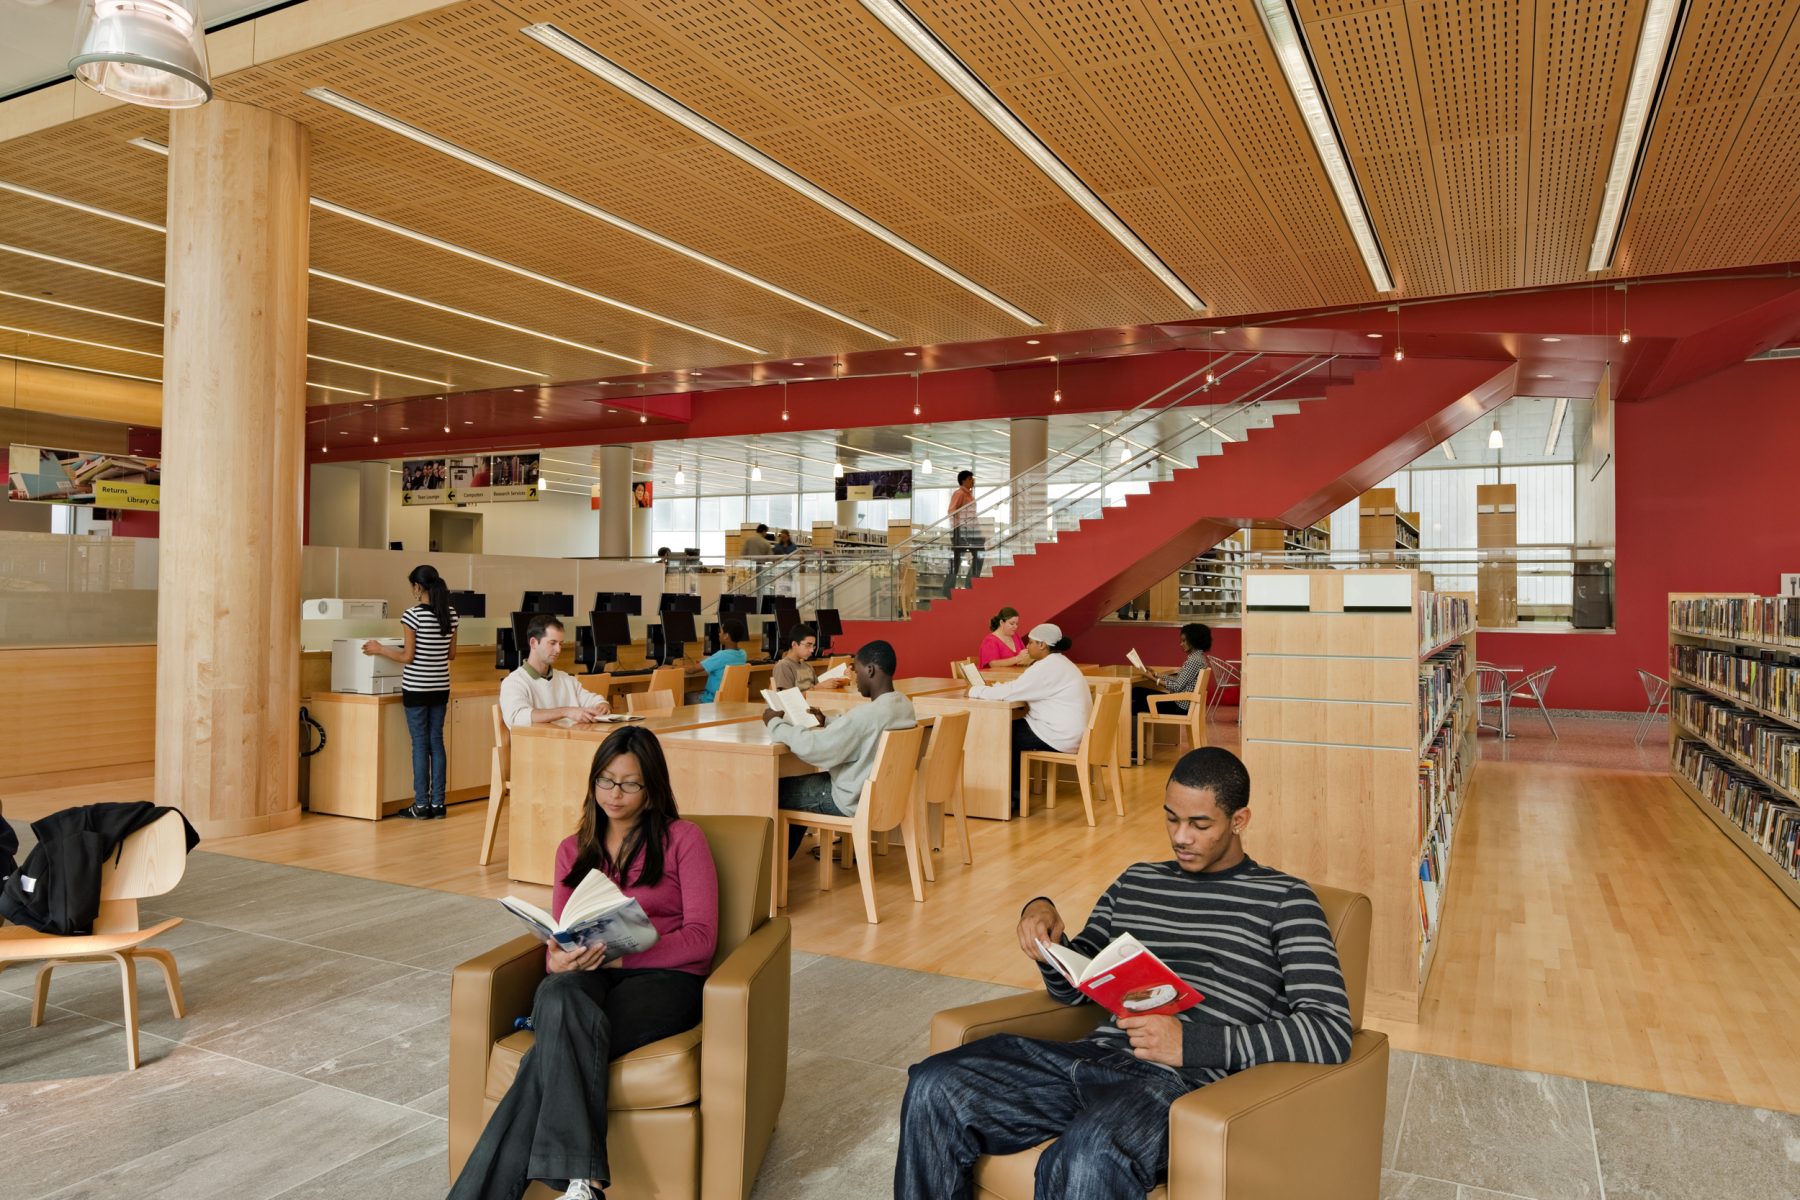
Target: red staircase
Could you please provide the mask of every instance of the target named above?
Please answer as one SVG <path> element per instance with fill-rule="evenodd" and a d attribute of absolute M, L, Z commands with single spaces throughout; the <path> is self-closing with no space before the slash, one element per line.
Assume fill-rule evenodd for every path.
<path fill-rule="evenodd" d="M 838 644 L 850 648 L 880 637 L 896 646 L 902 675 L 940 674 L 949 660 L 973 654 L 994 611 L 1007 604 L 1020 610 L 1026 627 L 1048 619 L 1075 636 L 1227 536 L 1257 519 L 1302 526 L 1317 521 L 1511 397 L 1518 366 L 1508 361 L 1412 358 L 1363 371 L 1346 384 L 1327 387 L 1325 395 L 1210 457 L 1070 530 L 905 621 L 848 621 Z"/>

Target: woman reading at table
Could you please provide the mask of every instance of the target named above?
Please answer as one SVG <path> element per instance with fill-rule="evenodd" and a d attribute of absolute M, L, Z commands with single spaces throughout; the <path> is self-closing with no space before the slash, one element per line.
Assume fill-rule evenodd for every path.
<path fill-rule="evenodd" d="M 605 1129 L 610 1060 L 691 1028 L 700 1021 L 704 983 L 716 949 L 718 926 L 717 876 L 708 845 L 698 826 L 680 819 L 663 753 L 654 733 L 628 725 L 612 733 L 594 754 L 579 829 L 558 846 L 552 911 L 559 919 L 572 891 L 591 870 L 601 871 L 642 906 L 659 936 L 649 950 L 609 960 L 605 944 L 546 951 L 548 974 L 536 990 L 530 1021 L 536 1038 L 449 1193 L 450 1200 L 516 1200 L 533 1181 L 545 1182 L 574 1200 L 594 1200 L 610 1182 Z"/>
<path fill-rule="evenodd" d="M 978 650 L 977 668 L 1027 666 L 1032 661 L 1018 635 L 1020 616 L 1016 608 L 1004 607 L 990 619 L 990 632 L 983 640 Z"/>

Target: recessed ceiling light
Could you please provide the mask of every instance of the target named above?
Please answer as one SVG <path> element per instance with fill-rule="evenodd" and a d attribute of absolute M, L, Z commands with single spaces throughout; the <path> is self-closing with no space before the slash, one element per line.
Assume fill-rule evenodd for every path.
<path fill-rule="evenodd" d="M 0 296 L 110 318 L 160 329 L 163 322 L 136 317 L 101 309 L 74 304 L 7 290 L 0 290 Z"/>
<path fill-rule="evenodd" d="M 1562 338 L 1554 336 L 1545 336 L 1540 339 L 1545 343 L 1558 343 L 1562 341 Z"/>
<path fill-rule="evenodd" d="M 348 436 L 348 431 L 344 430 L 340 430 L 339 433 L 340 436 Z"/>
<path fill-rule="evenodd" d="M 464 420 L 462 423 L 465 425 L 472 425 L 474 422 L 471 420 Z"/>
<path fill-rule="evenodd" d="M 1033 346 L 1041 344 L 1040 339 L 1027 339 L 1025 344 Z"/>
<path fill-rule="evenodd" d="M 523 327 L 387 288 L 312 268 L 309 275 L 412 303 L 428 308 L 573 348 L 587 353 L 614 359 L 642 367 L 649 367 L 648 363 L 567 339 Z"/>
<path fill-rule="evenodd" d="M 1556 378 L 1553 374 L 1545 373 L 1537 373 L 1534 378 L 1547 380 Z"/>
<path fill-rule="evenodd" d="M 364 402 L 363 407 L 367 407 L 371 408 L 375 407 L 374 402 Z"/>
<path fill-rule="evenodd" d="M 516 372 L 547 378 L 546 373 L 465 354 L 418 342 L 309 317 L 308 324 L 332 329 L 411 348 Z"/>
<path fill-rule="evenodd" d="M 765 350 L 555 278 L 530 269 L 364 213 L 313 196 L 310 203 L 314 208 L 353 220 L 524 278 L 532 280 L 634 315 L 760 356 L 768 354 Z"/>
<path fill-rule="evenodd" d="M 515 388 L 511 390 L 516 394 L 522 393 L 526 390 L 522 388 Z"/>
<path fill-rule="evenodd" d="M 1039 326 L 1044 322 L 933 256 L 753 146 L 664 93 L 555 26 L 547 23 L 526 26 L 521 33 L 627 94 L 866 233 L 1026 325 Z"/>
<path fill-rule="evenodd" d="M 533 178 L 324 87 L 314 87 L 303 93 L 308 97 L 432 149 L 659 246 L 886 341 L 896 340 L 894 336 L 659 234 Z"/>
<path fill-rule="evenodd" d="M 438 386 L 445 386 L 445 380 L 420 376 L 313 354 L 307 354 L 309 360 L 380 374 Z"/>
<path fill-rule="evenodd" d="M 1379 339 L 1384 336 L 1378 332 L 1371 332 L 1366 334 L 1366 337 L 1373 339 Z"/>
<path fill-rule="evenodd" d="M 0 353 L 0 359 L 17 362 L 48 366 L 94 374 L 155 383 L 162 383 L 160 378 L 142 376 L 121 372 L 105 370 L 52 360 L 46 360 L 12 354 Z"/>
<path fill-rule="evenodd" d="M 533 420 L 539 420 L 543 419 L 541 415 L 535 414 L 532 417 Z"/>
<path fill-rule="evenodd" d="M 902 356 L 909 357 L 917 357 L 918 355 L 916 351 L 904 351 Z"/>
<path fill-rule="evenodd" d="M 806 364 L 801 361 L 793 361 L 790 365 L 797 367 L 802 367 Z"/>
<path fill-rule="evenodd" d="M 162 354 L 112 344 L 71 337 L 40 331 L 0 324 L 0 331 L 10 332 L 26 336 L 43 338 L 125 353 L 161 359 Z"/>
<path fill-rule="evenodd" d="M 13 183 L 0 180 L 0 189 L 78 211 L 159 233 L 166 232 L 163 225 L 133 217 L 115 211 L 94 206 Z"/>
<path fill-rule="evenodd" d="M 1606 271 L 1613 262 L 1625 214 L 1642 164 L 1641 149 L 1654 122 L 1665 78 L 1664 68 L 1674 48 L 1687 6 L 1683 0 L 1649 0 L 1643 9 L 1643 18 L 1611 161 L 1606 177 L 1588 265 L 1589 272 Z"/>
<path fill-rule="evenodd" d="M 54 264 L 78 269 L 161 289 L 165 286 L 162 281 L 53 255 L 0 242 L 0 250 Z"/>
<path fill-rule="evenodd" d="M 1322 84 L 1315 73 L 1312 56 L 1303 31 L 1286 0 L 1257 0 L 1255 6 L 1289 87 L 1375 290 L 1382 293 L 1396 290 L 1355 175 L 1339 142 L 1336 123 Z"/>
<path fill-rule="evenodd" d="M 1123 221 L 1007 108 L 931 31 L 897 0 L 861 0 L 863 7 L 871 13 L 1013 145 L 1093 220 L 1191 309 L 1203 309 L 1207 305 Z"/>

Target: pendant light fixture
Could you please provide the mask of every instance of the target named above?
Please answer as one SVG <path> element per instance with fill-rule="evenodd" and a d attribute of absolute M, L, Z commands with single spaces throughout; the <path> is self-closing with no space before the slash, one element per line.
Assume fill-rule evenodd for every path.
<path fill-rule="evenodd" d="M 913 376 L 914 382 L 914 399 L 912 408 L 912 412 L 915 417 L 922 416 L 922 408 L 920 400 L 920 374 L 915 372 Z"/>
<path fill-rule="evenodd" d="M 1488 440 L 1488 448 L 1498 450 L 1504 448 L 1504 440 L 1499 420 L 1496 416 Z"/>
<path fill-rule="evenodd" d="M 198 0 L 82 0 L 77 15 L 75 52 L 67 65 L 76 78 L 95 91 L 125 102 L 154 108 L 173 109 L 197 107 L 211 99 L 212 93 L 203 29 L 198 18 Z"/>
<path fill-rule="evenodd" d="M 1620 284 L 1619 289 L 1623 294 L 1623 302 L 1621 324 L 1618 337 L 1621 344 L 1630 344 L 1632 337 L 1628 322 L 1629 288 L 1628 284 Z"/>
<path fill-rule="evenodd" d="M 784 379 L 781 384 L 781 408 L 780 419 L 784 422 L 788 422 L 790 418 L 788 399 L 788 392 L 787 383 Z"/>
<path fill-rule="evenodd" d="M 445 412 L 443 430 L 445 434 L 451 433 L 450 403 L 447 394 L 440 398 L 444 400 L 445 404 Z"/>
<path fill-rule="evenodd" d="M 928 454 L 922 461 L 920 471 L 921 475 L 931 475 L 934 469 L 933 464 Z"/>
<path fill-rule="evenodd" d="M 685 475 L 683 469 L 678 466 L 675 472 L 674 479 L 675 486 L 681 486 L 685 484 Z"/>
<path fill-rule="evenodd" d="M 1400 326 L 1400 306 L 1394 305 L 1389 308 L 1395 315 L 1395 325 L 1396 343 L 1393 355 L 1394 361 L 1401 362 L 1406 358 L 1403 343 L 1403 336 Z"/>
<path fill-rule="evenodd" d="M 1053 403 L 1058 404 L 1062 402 L 1063 397 L 1060 385 L 1060 356 L 1052 356 L 1052 360 L 1055 367 L 1055 385 L 1053 393 Z"/>
<path fill-rule="evenodd" d="M 1204 379 L 1204 386 L 1209 389 L 1216 381 L 1216 376 L 1214 366 L 1216 355 L 1213 339 L 1215 331 L 1209 330 L 1208 335 L 1208 359 Z"/>
<path fill-rule="evenodd" d="M 833 479 L 841 479 L 844 475 L 844 469 L 841 462 L 833 462 Z"/>

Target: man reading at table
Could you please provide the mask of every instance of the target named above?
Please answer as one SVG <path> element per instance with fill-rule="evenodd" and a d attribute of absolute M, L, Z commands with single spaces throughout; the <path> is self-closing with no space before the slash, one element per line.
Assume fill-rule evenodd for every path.
<path fill-rule="evenodd" d="M 554 615 L 537 613 L 528 624 L 526 631 L 528 652 L 526 660 L 502 682 L 500 696 L 502 716 L 508 726 L 514 728 L 566 719 L 585 724 L 593 722 L 610 712 L 608 701 L 584 688 L 572 675 L 556 671 L 554 665 L 563 647 L 564 627 Z"/>
<path fill-rule="evenodd" d="M 1315 894 L 1305 882 L 1248 859 L 1241 840 L 1249 819 L 1250 778 L 1242 762 L 1227 750 L 1209 746 L 1185 754 L 1166 783 L 1162 815 L 1174 858 L 1132 865 L 1099 897 L 1082 931 L 1071 940 L 1054 903 L 1042 896 L 1025 905 L 1016 930 L 1021 949 L 1037 963 L 1050 998 L 1073 1006 L 1087 1001 L 1044 956 L 1039 943 L 1061 943 L 1091 957 L 1128 931 L 1204 997 L 1199 1004 L 1175 1015 L 1127 1015 L 1104 1022 L 1080 1042 L 1058 1042 L 1016 1035 L 989 1035 L 912 1066 L 902 1109 L 895 1200 L 964 1200 L 972 1195 L 970 1172 L 980 1156 L 1014 1154 L 1056 1137 L 1036 1162 L 1034 1195 L 1041 1200 L 1081 1200 L 1146 1195 L 1168 1167 L 1170 1106 L 1182 1095 L 1240 1071 L 1269 1062 L 1339 1064 L 1348 1057 L 1352 1033 L 1347 996 L 1331 932 Z M 1305 1130 L 1294 1130 L 1294 1152 L 1305 1153 Z"/>
<path fill-rule="evenodd" d="M 910 728 L 918 724 L 910 699 L 892 688 L 898 657 L 889 642 L 878 640 L 866 644 L 855 654 L 853 670 L 857 691 L 869 702 L 855 705 L 828 720 L 815 709 L 810 711 L 822 723 L 816 728 L 801 728 L 772 708 L 762 714 L 773 740 L 782 744 L 822 773 L 781 777 L 778 787 L 778 805 L 787 809 L 847 816 L 854 816 L 883 731 Z M 789 856 L 797 850 L 806 830 L 794 825 L 789 832 Z"/>

